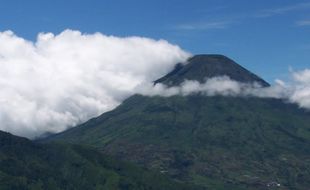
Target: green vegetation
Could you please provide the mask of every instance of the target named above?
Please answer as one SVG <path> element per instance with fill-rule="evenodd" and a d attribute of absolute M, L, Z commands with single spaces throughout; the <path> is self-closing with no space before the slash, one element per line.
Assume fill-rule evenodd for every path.
<path fill-rule="evenodd" d="M 161 97 L 147 97 L 136 95 L 127 100 L 116 109 L 97 118 L 91 120 L 80 126 L 49 138 L 53 141 L 64 141 L 72 143 L 88 144 L 110 155 L 137 163 L 145 167 L 163 172 L 177 180 L 185 181 L 217 189 L 225 189 L 235 187 L 249 189 L 264 189 L 269 184 L 279 183 L 282 189 L 307 189 L 310 185 L 310 113 L 293 104 L 289 104 L 277 99 L 266 99 L 250 97 L 208 97 L 197 95 L 184 97 L 176 96 L 167 98 Z"/>
<path fill-rule="evenodd" d="M 121 162 L 103 155 L 88 147 L 84 147 L 76 145 L 56 144 L 37 144 L 26 139 L 14 136 L 0 131 L 0 189 L 3 190 L 68 190 L 88 189 L 109 190 L 126 189 L 139 190 L 156 189 L 160 190 L 165 189 L 196 189 L 195 187 L 180 183 L 174 182 L 160 174 L 146 170 L 125 162 Z"/>

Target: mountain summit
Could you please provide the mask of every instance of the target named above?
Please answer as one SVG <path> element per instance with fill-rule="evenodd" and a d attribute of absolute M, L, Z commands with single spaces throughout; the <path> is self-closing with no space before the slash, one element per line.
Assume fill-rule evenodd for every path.
<path fill-rule="evenodd" d="M 256 75 L 241 66 L 234 61 L 225 56 L 216 54 L 203 54 L 201 55 L 196 55 L 188 59 L 187 63 L 180 63 L 175 66 L 174 70 L 169 73 L 163 77 L 155 81 L 155 83 L 161 83 L 165 84 L 169 86 L 175 86 L 181 84 L 185 80 L 196 80 L 202 83 L 208 78 L 216 77 L 221 76 L 227 76 L 236 81 L 246 83 L 251 83 L 255 82 L 259 84 L 263 87 L 271 86 L 268 83 Z"/>

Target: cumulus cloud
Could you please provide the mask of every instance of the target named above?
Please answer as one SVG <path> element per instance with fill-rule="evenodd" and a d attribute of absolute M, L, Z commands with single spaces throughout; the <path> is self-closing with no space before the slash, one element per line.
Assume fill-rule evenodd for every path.
<path fill-rule="evenodd" d="M 107 36 L 101 33 L 89 34 L 83 34 L 78 31 L 67 30 L 57 35 L 50 33 L 40 33 L 35 43 L 17 36 L 11 31 L 0 32 L 0 124 L 0 130 L 4 130 L 14 134 L 32 138 L 47 132 L 60 132 L 69 127 L 85 121 L 104 112 L 112 109 L 118 105 L 127 97 L 135 92 L 136 87 L 145 82 L 149 83 L 165 74 L 174 67 L 174 63 L 184 61 L 191 55 L 178 47 L 163 40 L 156 40 L 140 37 L 123 37 Z"/>

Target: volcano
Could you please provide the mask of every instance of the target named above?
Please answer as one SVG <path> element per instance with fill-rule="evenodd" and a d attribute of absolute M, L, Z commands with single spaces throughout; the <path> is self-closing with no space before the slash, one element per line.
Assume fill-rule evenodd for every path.
<path fill-rule="evenodd" d="M 170 97 L 134 95 L 130 97 L 114 110 L 103 114 L 67 131 L 46 138 L 41 142 L 57 142 L 86 145 L 114 158 L 133 163 L 147 169 L 159 172 L 175 181 L 183 181 L 205 189 L 295 189 L 306 190 L 310 185 L 310 113 L 294 104 L 287 103 L 283 99 L 229 96 L 207 96 L 199 94 L 193 94 L 186 96 L 175 95 Z M 174 70 L 153 83 L 160 83 L 170 86 L 178 86 L 185 80 L 195 80 L 202 82 L 209 78 L 220 76 L 226 76 L 233 80 L 245 83 L 257 83 L 262 87 L 269 87 L 268 83 L 225 56 L 219 55 L 198 55 L 191 58 L 185 63 L 178 63 Z"/>

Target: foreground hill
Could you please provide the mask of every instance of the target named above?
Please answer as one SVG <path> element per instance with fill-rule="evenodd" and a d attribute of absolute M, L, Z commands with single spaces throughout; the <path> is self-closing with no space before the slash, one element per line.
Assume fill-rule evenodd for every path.
<path fill-rule="evenodd" d="M 152 189 L 156 189 L 160 190 L 165 189 L 195 189 L 197 188 L 174 182 L 159 174 L 145 170 L 124 162 L 117 161 L 101 154 L 94 150 L 89 148 L 76 145 L 54 144 L 38 144 L 24 138 L 14 136 L 0 131 L 0 189 L 3 190 L 58 190 L 77 190 L 96 189 L 105 190 L 130 189 L 134 190 L 139 189 L 143 190 Z"/>
<path fill-rule="evenodd" d="M 89 145 L 105 153 L 124 160 L 129 160 L 142 166 L 159 171 L 175 179 L 201 185 L 208 189 L 267 189 L 296 189 L 307 190 L 310 184 L 310 113 L 300 108 L 296 105 L 287 103 L 279 99 L 247 97 L 231 97 L 217 96 L 209 97 L 197 94 L 184 97 L 180 96 L 166 97 L 150 97 L 135 95 L 129 98 L 113 111 L 104 114 L 68 131 L 50 137 L 45 141 L 58 141 Z M 174 71 L 156 81 L 172 86 L 178 85 L 186 79 L 202 81 L 209 77 L 226 75 L 235 80 L 243 82 L 256 82 L 264 86 L 270 86 L 265 81 L 224 56 L 214 55 L 200 55 L 189 59 L 189 63 L 177 66 Z"/>

